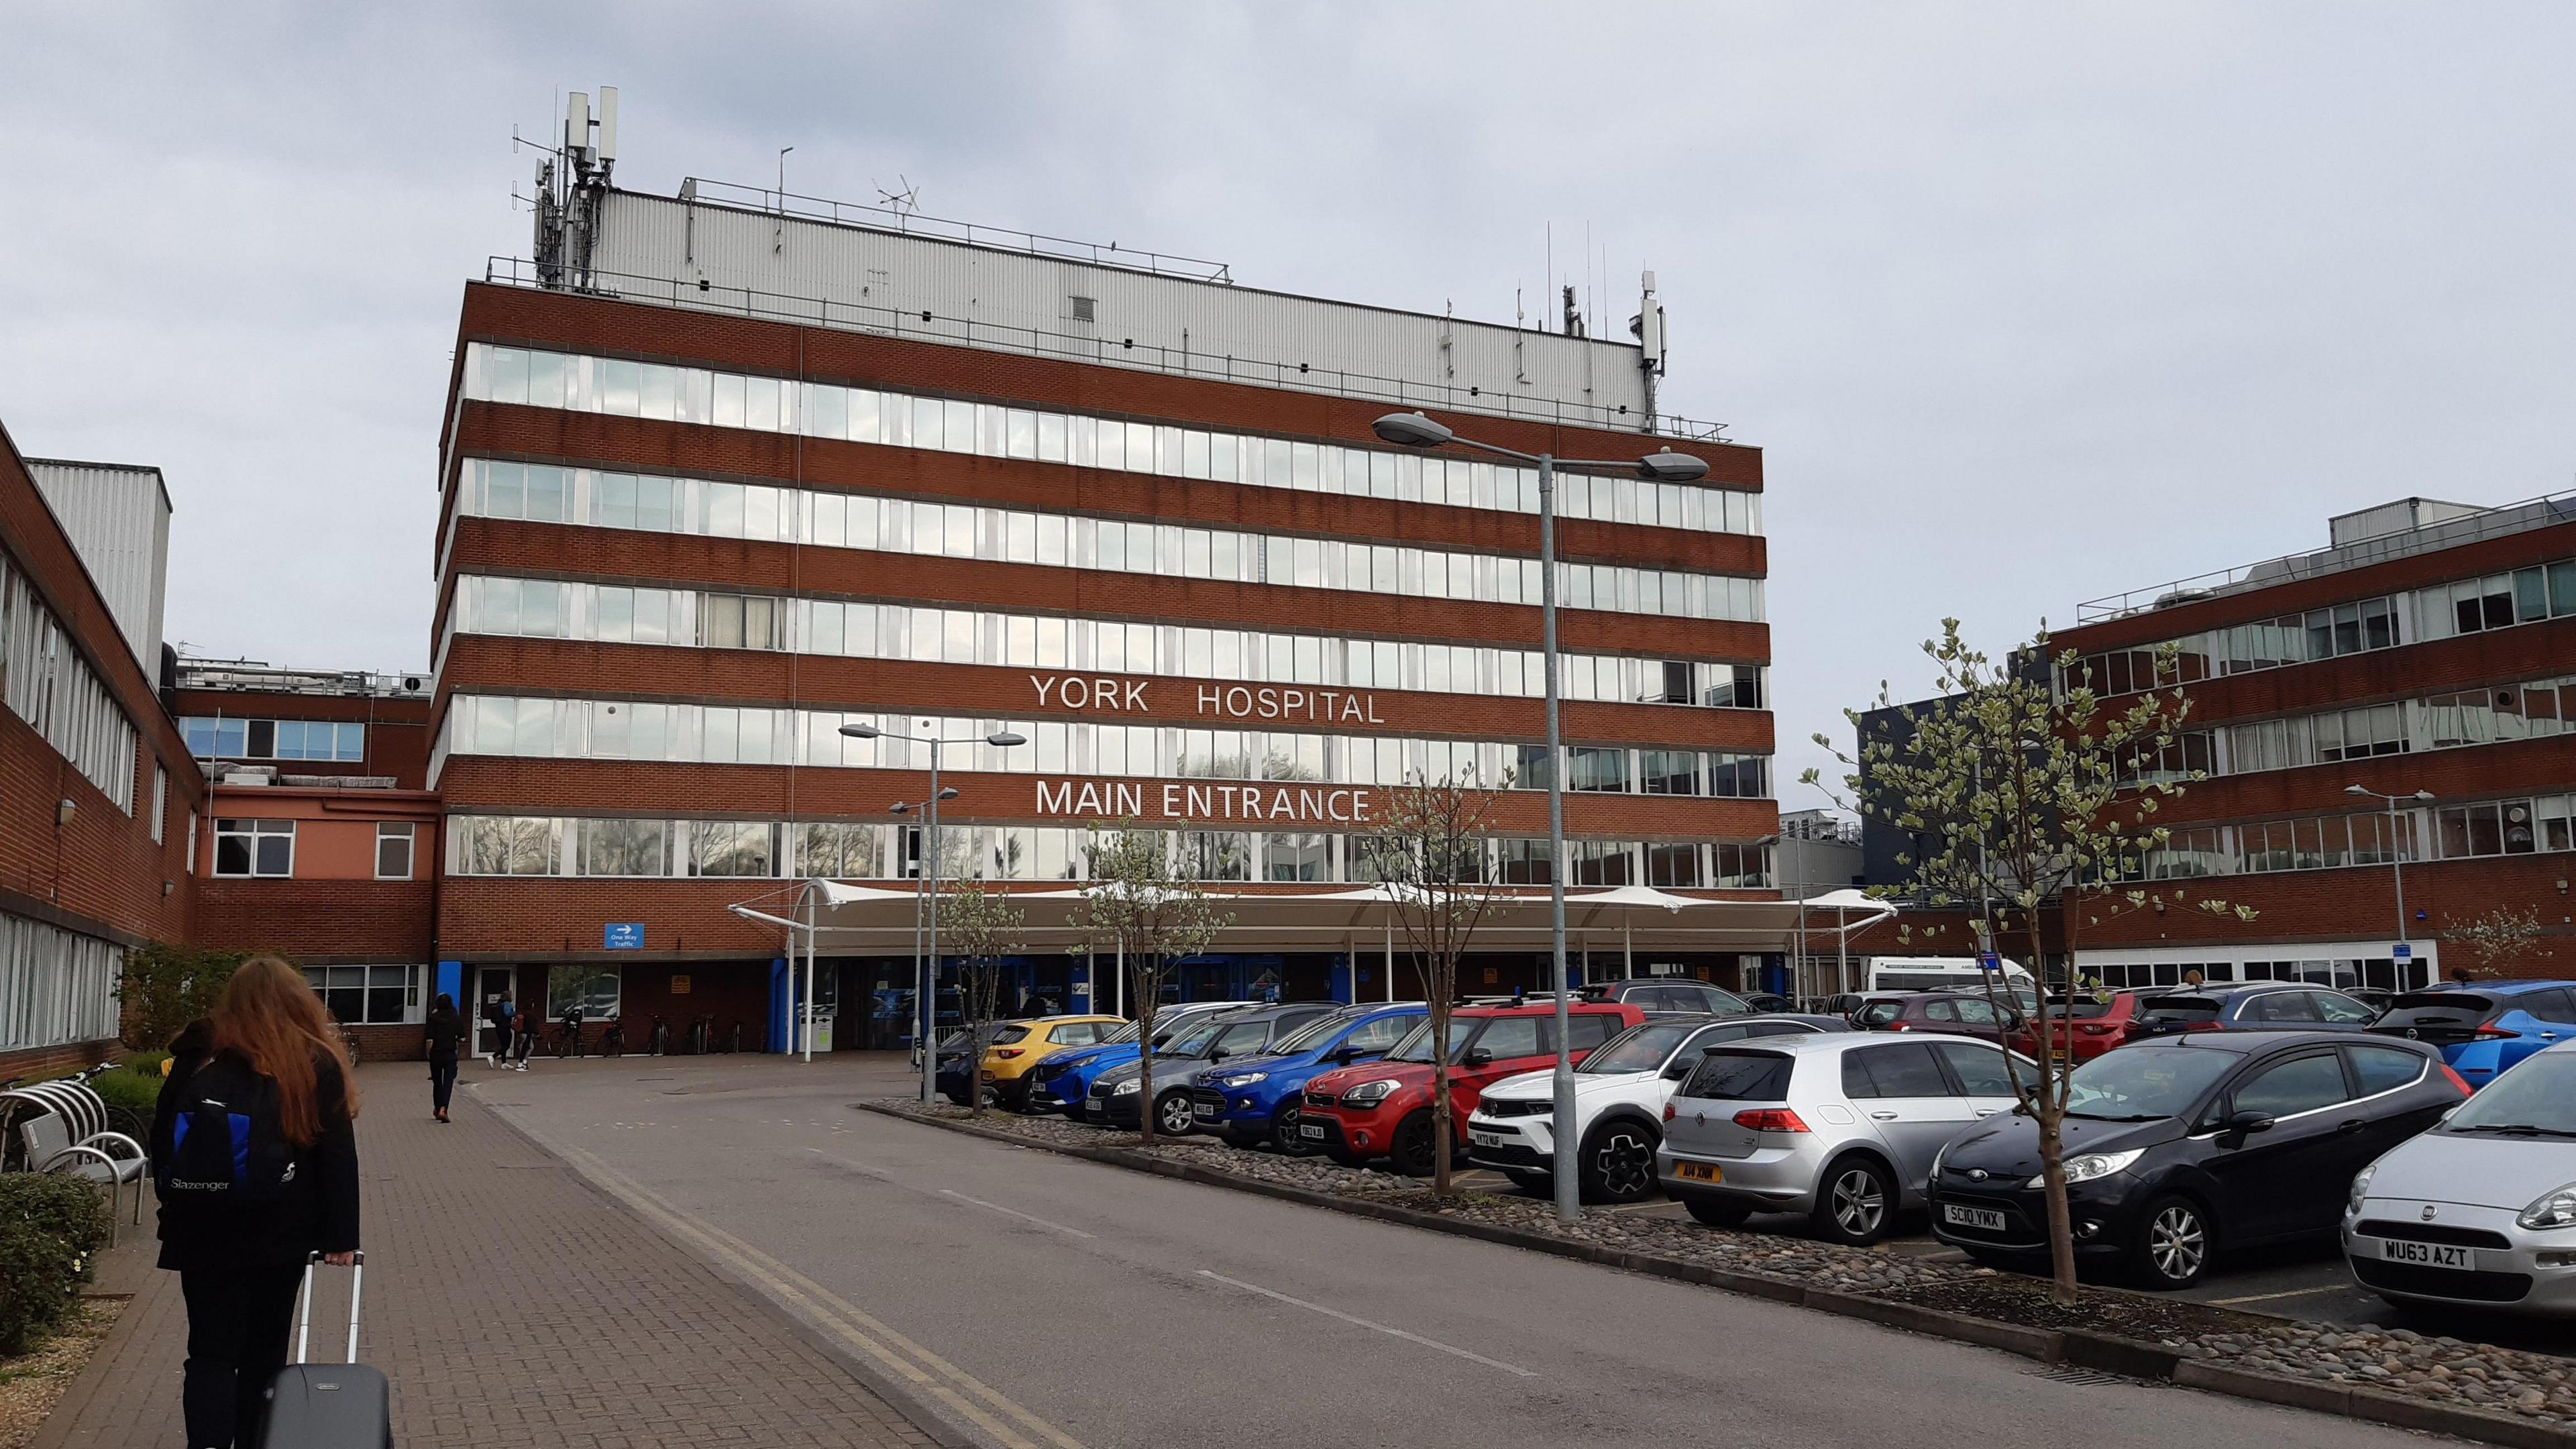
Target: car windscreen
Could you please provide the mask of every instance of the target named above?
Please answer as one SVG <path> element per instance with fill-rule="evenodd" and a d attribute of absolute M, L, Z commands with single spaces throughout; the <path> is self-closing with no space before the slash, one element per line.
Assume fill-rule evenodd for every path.
<path fill-rule="evenodd" d="M 2502 1137 L 2576 1138 L 2576 1056 L 2554 1051 L 2534 1055 L 2500 1075 L 2450 1115 L 2437 1130 L 2447 1134 Z"/>
<path fill-rule="evenodd" d="M 1586 1056 L 1575 1068 L 1578 1073 L 1599 1074 L 1656 1071 L 1682 1042 L 1705 1027 L 1705 1022 L 1661 1021 L 1644 1024 L 1616 1037 Z"/>
<path fill-rule="evenodd" d="M 1865 1027 L 1882 1026 L 1900 1019 L 1904 1015 L 1905 1003 L 1901 1001 L 1878 1001 L 1866 1003 L 1853 1019 Z"/>
<path fill-rule="evenodd" d="M 1426 1016 L 1419 1025 L 1382 1059 L 1390 1062 L 1428 1063 L 1433 1060 L 1431 1022 Z M 1454 1063 L 1461 1057 L 1473 1038 L 1491 1018 L 1461 1016 L 1453 1016 L 1449 1024 L 1449 1060 Z"/>
<path fill-rule="evenodd" d="M 1132 1044 L 1137 1040 L 1140 1032 L 1140 1022 L 1129 1021 L 1101 1039 L 1101 1045 Z"/>
<path fill-rule="evenodd" d="M 1321 1046 L 1333 1036 L 1365 1013 L 1357 1010 L 1327 1013 L 1293 1032 L 1270 1048 L 1270 1052 L 1281 1055 L 1297 1054 Z"/>
<path fill-rule="evenodd" d="M 2161 1047 L 2134 1045 L 2104 1054 L 2076 1068 L 2068 1079 L 2067 1113 L 2071 1116 L 2113 1120 L 2146 1120 L 2185 1115 L 2239 1059 L 2235 1054 L 2177 1046 Z"/>
<path fill-rule="evenodd" d="M 2506 1013 L 2510 1002 L 2489 995 L 2464 991 L 2427 991 L 2400 994 L 2390 1002 L 2387 1013 L 2375 1024 L 2383 1028 L 2460 1025 L 2473 1026 Z"/>
<path fill-rule="evenodd" d="M 2089 994 L 2066 998 L 2051 998 L 2051 1013 L 2062 1019 L 2082 1019 L 2097 1018 L 2109 1013 L 2117 1003 L 2118 996 L 2106 993 L 2098 998 Z"/>
<path fill-rule="evenodd" d="M 1732 1049 L 1709 1050 L 1676 1096 L 1723 1101 L 1750 1101 L 1769 1102 L 1785 1100 L 1793 1068 L 1793 1058 L 1783 1053 Z"/>
<path fill-rule="evenodd" d="M 2140 1003 L 2140 1015 L 2150 1021 L 2185 1024 L 2217 1021 L 2220 1014 L 2220 1002 L 2206 997 L 2167 996 L 2146 999 Z"/>
<path fill-rule="evenodd" d="M 1201 1056 L 1222 1028 L 1222 1021 L 1200 1021 L 1187 1026 L 1168 1043 L 1158 1045 L 1156 1055 L 1161 1056 Z"/>

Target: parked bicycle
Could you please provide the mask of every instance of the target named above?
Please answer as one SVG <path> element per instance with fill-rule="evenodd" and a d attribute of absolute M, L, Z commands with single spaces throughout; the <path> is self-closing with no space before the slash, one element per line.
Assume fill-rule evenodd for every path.
<path fill-rule="evenodd" d="M 549 1049 L 556 1058 L 561 1059 L 568 1054 L 577 1059 L 586 1055 L 582 1032 L 583 1011 L 577 1006 L 567 1010 L 550 1040 Z"/>
<path fill-rule="evenodd" d="M 656 1057 L 666 1055 L 669 1050 L 669 1029 L 666 1017 L 656 1014 L 648 1036 L 648 1055 Z"/>
<path fill-rule="evenodd" d="M 612 1012 L 606 1019 L 600 1043 L 604 1057 L 622 1057 L 624 1049 L 624 1034 L 621 1020 L 617 1013 Z"/>
<path fill-rule="evenodd" d="M 712 1024 L 712 1017 L 701 1015 L 693 1019 L 689 1029 L 689 1052 L 694 1055 L 704 1055 L 709 1053 Z"/>

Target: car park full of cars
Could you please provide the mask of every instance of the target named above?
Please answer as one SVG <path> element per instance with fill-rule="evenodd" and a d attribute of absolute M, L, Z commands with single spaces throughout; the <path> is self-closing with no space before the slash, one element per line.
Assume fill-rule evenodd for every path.
<path fill-rule="evenodd" d="M 1599 1002 L 1626 1002 L 1651 1013 L 1657 1012 L 1715 1016 L 1749 1015 L 1756 1009 L 1740 996 L 1710 984 L 1687 979 L 1645 977 L 1597 983 L 1583 987 L 1580 994 L 1583 1000 Z"/>
<path fill-rule="evenodd" d="M 1992 1000 L 1980 992 L 1949 990 L 1911 994 L 1870 1003 L 1864 1030 L 1968 1036 L 1997 1043 L 2026 1056 L 2036 1055 L 2037 1032 L 2015 997 L 1999 991 Z"/>
<path fill-rule="evenodd" d="M 2073 1069 L 2061 1140 L 2074 1249 L 2079 1260 L 2116 1265 L 2142 1286 L 2173 1290 L 2199 1281 L 2217 1251 L 2331 1232 L 2342 1218 L 2348 1186 L 2366 1163 L 2427 1127 L 2469 1095 L 2465 1084 L 2424 1044 L 2343 1033 L 2213 1031 L 2124 1046 Z M 2035 1265 L 2049 1250 L 2036 1121 L 2006 1114 L 1946 1144 L 1931 1176 L 1928 1198 L 1935 1235 L 1986 1263 Z"/>
<path fill-rule="evenodd" d="M 1435 1151 L 1463 1149 L 1469 1120 L 1484 1088 L 1519 1073 L 1553 1065 L 1556 1050 L 1555 1000 L 1534 997 L 1520 1006 L 1463 1006 L 1451 1014 L 1449 1062 L 1444 1068 L 1450 1083 L 1453 1141 L 1443 1149 L 1433 1124 L 1434 1052 L 1430 1022 L 1424 1021 L 1382 1059 L 1317 1075 L 1305 1090 L 1300 1135 L 1345 1166 L 1388 1157 L 1397 1171 L 1420 1177 L 1435 1170 Z M 1579 1057 L 1647 1018 L 1642 1008 L 1622 1002 L 1569 1002 L 1569 1051 Z"/>
<path fill-rule="evenodd" d="M 2395 1146 L 2352 1178 L 2342 1221 L 2342 1244 L 2351 1272 L 2360 1284 L 2399 1306 L 2490 1309 L 2529 1315 L 2576 1316 L 2576 1045 L 2558 1045 L 2532 1055 L 2425 1131 Z"/>
<path fill-rule="evenodd" d="M 1076 1121 L 1083 1120 L 1089 1088 L 1100 1073 L 1137 1060 L 1136 1039 L 1139 1023 L 1132 1021 L 1097 1047 L 1060 1054 L 1043 1062 L 1044 1070 L 1030 1088 L 1025 1108 L 1031 1111 L 1056 1111 Z M 1158 1009 L 1153 1020 L 1157 1050 L 1210 1014 L 1242 1009 L 1247 1003 L 1229 1001 L 1170 1004 Z"/>
<path fill-rule="evenodd" d="M 2211 986 L 2149 994 L 2140 1003 L 2126 1039 L 2131 1042 L 2190 1033 L 2217 1031 L 2363 1031 L 2380 1015 L 2367 1004 L 2335 989 L 2289 981 Z"/>
<path fill-rule="evenodd" d="M 2475 1088 L 2483 1087 L 2516 1064 L 2559 1043 L 2576 1041 L 2576 983 L 2557 981 L 2494 981 L 2434 988 L 2395 996 L 2385 1014 L 2369 1028 L 2372 1032 L 2424 1041 L 2439 1048 L 2447 1062 Z"/>
<path fill-rule="evenodd" d="M 1655 1150 L 1662 1138 L 1662 1109 L 1681 1079 L 1695 1067 L 1706 1049 L 1731 1042 L 1850 1030 L 1840 1018 L 1778 1015 L 1717 1017 L 1656 1017 L 1613 1038 L 1575 1066 L 1575 1140 L 1581 1195 L 1590 1202 L 1632 1202 L 1648 1196 L 1655 1188 Z M 1499 1170 L 1525 1190 L 1543 1190 L 1551 1184 L 1559 1142 L 1554 1130 L 1554 1072 L 1552 1067 L 1504 1079 L 1485 1089 L 1468 1120 L 1468 1156 L 1476 1165 Z"/>
<path fill-rule="evenodd" d="M 1772 1039 L 1710 1049 L 1668 1102 L 1656 1173 L 1663 1188 L 1703 1223 L 1734 1228 L 1755 1212 L 1807 1213 L 1820 1237 L 1863 1246 L 1887 1235 L 1898 1211 L 1921 1204 L 1932 1164 L 1954 1136 L 2016 1106 L 2010 1072 L 2035 1081 L 2038 1066 L 1986 1040 L 1940 1035 L 1894 1036 L 1863 1032 Z"/>
<path fill-rule="evenodd" d="M 1336 1009 L 1331 1002 L 1244 1006 L 1234 1011 L 1212 1014 L 1156 1052 L 1151 1093 L 1156 1131 L 1174 1137 L 1188 1134 L 1196 1123 L 1191 1083 L 1195 1071 L 1231 1060 L 1263 1056 L 1304 1026 Z M 1144 1062 L 1132 1061 L 1099 1074 L 1092 1082 L 1084 1102 L 1084 1120 L 1116 1127 L 1139 1126 L 1145 1099 Z"/>
<path fill-rule="evenodd" d="M 996 1103 L 1010 1110 L 1025 1110 L 1031 1079 L 1049 1059 L 1066 1051 L 1090 1047 L 1127 1025 L 1121 1018 L 1097 1015 L 1071 1015 L 1013 1021 L 1001 1024 L 983 1054 L 980 1070 L 981 1084 Z"/>
<path fill-rule="evenodd" d="M 1268 1054 L 1216 1064 L 1194 1073 L 1189 1082 L 1196 1130 L 1216 1133 L 1232 1146 L 1251 1147 L 1266 1142 L 1287 1155 L 1304 1155 L 1312 1150 L 1298 1132 L 1305 1085 L 1321 1073 L 1382 1056 L 1428 1015 L 1423 1002 L 1351 1005 L 1314 1020 L 1296 1034 L 1280 1041 Z"/>

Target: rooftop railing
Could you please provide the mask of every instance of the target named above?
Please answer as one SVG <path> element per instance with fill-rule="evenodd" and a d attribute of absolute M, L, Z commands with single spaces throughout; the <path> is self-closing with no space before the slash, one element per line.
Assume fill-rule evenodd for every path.
<path fill-rule="evenodd" d="M 1477 387 L 1432 384 L 1296 363 L 1273 362 L 893 308 L 713 283 L 594 270 L 583 289 L 548 288 L 535 261 L 494 255 L 487 259 L 486 283 L 544 290 L 575 290 L 582 294 L 896 338 L 1127 368 L 1196 379 L 1320 393 L 1411 408 L 1428 408 L 1706 443 L 1727 443 L 1723 424 L 1615 407 L 1527 398 Z"/>
<path fill-rule="evenodd" d="M 921 237 L 1232 286 L 1229 265 L 1209 260 L 1123 248 L 1114 242 L 1102 244 L 926 216 L 904 208 L 853 203 L 701 178 L 685 179 L 680 199 Z"/>

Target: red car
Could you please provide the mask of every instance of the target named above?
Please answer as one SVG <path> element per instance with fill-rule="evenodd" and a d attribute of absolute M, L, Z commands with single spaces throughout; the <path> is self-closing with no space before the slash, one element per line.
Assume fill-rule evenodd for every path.
<path fill-rule="evenodd" d="M 1938 990 L 1889 999 L 1872 998 L 1852 1019 L 1863 1030 L 1961 1035 L 1997 1042 L 2026 1057 L 2036 1057 L 2036 1030 L 2011 996 L 1999 996 L 2002 1018 L 1999 1037 L 1997 1004 L 1981 993 Z"/>
<path fill-rule="evenodd" d="M 2077 996 L 2070 1001 L 2052 1001 L 2051 1012 L 2059 1054 L 2080 1064 L 2124 1043 L 2137 1019 L 2143 992 L 2119 989 L 2103 1000 L 2089 994 Z"/>
<path fill-rule="evenodd" d="M 1381 1059 L 1328 1072 L 1308 1082 L 1301 1107 L 1300 1131 L 1305 1140 L 1345 1166 L 1388 1156 L 1398 1171 L 1421 1177 L 1434 1171 L 1432 1045 L 1427 1020 Z M 1534 1001 L 1512 1007 L 1461 1007 L 1451 1015 L 1450 1066 L 1453 1153 L 1465 1147 L 1468 1121 L 1485 1087 L 1512 1075 L 1553 1067 L 1556 1049 L 1553 1001 Z M 1619 1033 L 1648 1019 L 1645 1010 L 1626 1002 L 1575 1002 L 1569 1006 L 1571 1055 L 1577 1060 Z"/>

